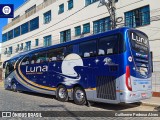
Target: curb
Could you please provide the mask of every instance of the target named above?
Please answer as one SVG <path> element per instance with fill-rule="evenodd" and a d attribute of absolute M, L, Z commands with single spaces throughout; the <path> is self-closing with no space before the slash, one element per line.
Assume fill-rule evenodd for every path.
<path fill-rule="evenodd" d="M 142 102 L 141 105 L 146 106 L 159 107 L 160 105 L 160 104 L 152 103 L 150 103 Z"/>

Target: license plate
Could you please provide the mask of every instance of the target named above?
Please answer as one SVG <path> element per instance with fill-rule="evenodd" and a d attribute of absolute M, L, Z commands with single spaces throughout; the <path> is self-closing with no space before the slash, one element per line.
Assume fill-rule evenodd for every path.
<path fill-rule="evenodd" d="M 141 95 L 142 97 L 146 97 L 146 93 L 141 93 Z"/>

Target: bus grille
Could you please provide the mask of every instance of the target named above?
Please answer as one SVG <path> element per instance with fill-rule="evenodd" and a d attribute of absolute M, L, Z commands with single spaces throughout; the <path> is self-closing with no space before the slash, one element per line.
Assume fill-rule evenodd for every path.
<path fill-rule="evenodd" d="M 116 80 L 114 76 L 98 76 L 96 80 L 96 84 L 97 98 L 107 99 L 112 100 L 116 100 Z"/>

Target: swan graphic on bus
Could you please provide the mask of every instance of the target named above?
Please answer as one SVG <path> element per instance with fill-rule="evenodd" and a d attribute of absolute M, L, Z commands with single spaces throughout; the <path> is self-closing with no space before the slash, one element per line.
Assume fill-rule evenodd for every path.
<path fill-rule="evenodd" d="M 24 91 L 55 95 L 59 101 L 63 101 L 74 100 L 75 104 L 81 105 L 85 104 L 89 101 L 118 104 L 119 103 L 132 103 L 137 102 L 143 99 L 147 99 L 151 98 L 152 94 L 151 80 L 152 72 L 151 70 L 152 66 L 150 52 L 149 42 L 148 38 L 146 34 L 138 30 L 130 28 L 124 27 L 121 28 L 93 35 L 64 43 L 59 44 L 43 48 L 39 48 L 29 51 L 23 52 L 15 56 L 9 60 L 5 61 L 3 66 L 5 79 L 4 84 L 6 90 L 20 91 Z"/>

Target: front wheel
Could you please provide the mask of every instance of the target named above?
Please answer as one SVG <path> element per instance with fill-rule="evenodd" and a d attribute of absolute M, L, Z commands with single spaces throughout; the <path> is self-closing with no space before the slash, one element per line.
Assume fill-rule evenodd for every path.
<path fill-rule="evenodd" d="M 12 83 L 11 87 L 12 91 L 17 92 L 17 87 L 15 83 Z"/>
<path fill-rule="evenodd" d="M 77 87 L 74 89 L 73 96 L 74 102 L 78 105 L 85 105 L 87 101 L 86 99 L 86 95 L 84 89 L 80 88 L 82 87 Z"/>
<path fill-rule="evenodd" d="M 68 100 L 68 92 L 65 86 L 61 85 L 59 87 L 58 85 L 57 92 L 57 99 L 62 102 L 64 102 Z"/>

